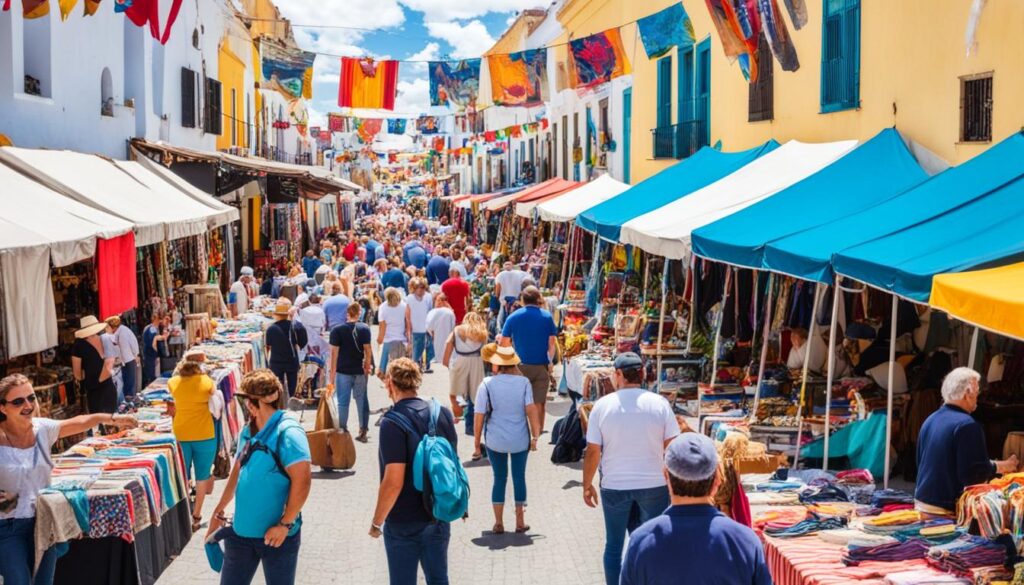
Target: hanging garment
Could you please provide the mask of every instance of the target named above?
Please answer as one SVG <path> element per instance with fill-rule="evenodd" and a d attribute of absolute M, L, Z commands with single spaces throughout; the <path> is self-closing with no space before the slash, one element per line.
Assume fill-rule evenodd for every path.
<path fill-rule="evenodd" d="M 477 58 L 458 61 L 431 61 L 428 67 L 431 106 L 449 106 L 459 111 L 475 107 L 479 92 L 480 70 L 481 59 Z"/>
<path fill-rule="evenodd" d="M 492 100 L 495 105 L 512 106 L 530 106 L 542 104 L 547 98 L 547 48 L 539 48 L 507 54 L 490 55 L 487 59 L 491 82 Z"/>
<path fill-rule="evenodd" d="M 405 134 L 406 128 L 406 119 L 402 118 L 389 118 L 387 121 L 387 125 L 388 133 L 398 135 Z"/>
<path fill-rule="evenodd" d="M 569 41 L 569 56 L 570 82 L 573 89 L 593 88 L 614 78 L 631 73 L 631 67 L 623 48 L 619 30 L 614 28 L 582 38 Z"/>
<path fill-rule="evenodd" d="M 805 0 L 785 0 L 785 4 L 790 17 L 790 19 L 795 29 L 799 30 L 807 24 L 808 16 Z"/>
<path fill-rule="evenodd" d="M 750 50 L 741 30 L 738 19 L 731 0 L 705 0 L 712 20 L 718 33 L 725 53 L 730 62 L 739 59 L 742 73 L 744 77 L 752 81 L 756 80 L 756 69 L 752 71 L 750 64 Z M 758 40 L 754 37 L 755 48 Z"/>
<path fill-rule="evenodd" d="M 342 57 L 341 62 L 341 77 L 339 87 L 339 107 L 370 108 L 393 110 L 397 90 L 398 62 L 393 60 L 376 61 L 370 58 L 358 58 Z"/>
<path fill-rule="evenodd" d="M 778 7 L 777 0 L 758 0 L 758 5 L 764 32 L 774 55 L 784 71 L 795 71 L 799 69 L 799 60 L 793 43 Z"/>
<path fill-rule="evenodd" d="M 693 25 L 681 2 L 677 2 L 662 10 L 638 20 L 637 27 L 648 58 L 655 59 L 667 53 L 674 47 L 684 48 L 692 45 L 695 41 L 695 34 Z"/>

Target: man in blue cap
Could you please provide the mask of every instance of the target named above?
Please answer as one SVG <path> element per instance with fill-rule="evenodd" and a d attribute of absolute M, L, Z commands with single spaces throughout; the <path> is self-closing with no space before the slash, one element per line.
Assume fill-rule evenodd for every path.
<path fill-rule="evenodd" d="M 666 446 L 681 432 L 668 400 L 658 394 L 641 388 L 644 375 L 642 359 L 635 353 L 627 352 L 617 356 L 614 363 L 616 391 L 598 400 L 590 414 L 586 438 L 587 442 L 583 474 L 583 496 L 586 506 L 595 507 L 599 504 L 598 490 L 592 484 L 600 466 L 600 501 L 604 516 L 606 539 L 603 561 L 607 585 L 618 585 L 625 536 L 644 522 L 662 513 L 669 506 L 669 495 L 663 470 L 663 459 Z"/>
<path fill-rule="evenodd" d="M 718 472 L 718 457 L 713 440 L 701 434 L 689 432 L 680 435 L 669 444 L 664 461 L 664 474 L 670 486 L 672 506 L 661 515 L 645 523 L 632 533 L 621 571 L 621 585 L 666 585 L 684 582 L 691 585 L 727 583 L 739 585 L 771 585 L 772 579 L 765 561 L 763 546 L 753 531 L 725 516 L 713 506 L 713 496 L 721 481 Z"/>

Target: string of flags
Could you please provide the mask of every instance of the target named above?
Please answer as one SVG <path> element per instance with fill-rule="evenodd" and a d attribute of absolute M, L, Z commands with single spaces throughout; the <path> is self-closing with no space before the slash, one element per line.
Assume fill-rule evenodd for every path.
<path fill-rule="evenodd" d="M 384 132 L 391 134 L 404 134 L 409 126 L 409 120 L 405 118 L 367 118 L 332 113 L 328 115 L 328 125 L 326 129 L 317 128 L 314 137 L 319 133 L 354 133 L 362 144 L 371 144 L 379 133 Z M 550 123 L 546 117 L 538 121 L 508 126 L 502 129 L 473 133 L 466 140 L 473 142 L 495 143 L 504 141 L 510 138 L 518 138 L 530 136 L 548 129 Z M 417 134 L 428 136 L 444 133 L 440 123 L 440 116 L 421 116 L 412 120 L 412 126 Z"/>
<path fill-rule="evenodd" d="M 161 29 L 159 0 L 112 0 L 114 12 L 125 15 L 132 23 L 139 27 L 148 27 L 153 38 L 163 44 L 168 42 L 172 28 L 179 14 L 183 0 L 171 0 L 166 23 Z M 40 18 L 50 15 L 51 0 L 21 0 L 23 18 L 27 20 Z M 62 21 L 67 21 L 79 0 L 53 0 L 57 3 Z M 83 16 L 94 16 L 98 11 L 102 0 L 83 0 Z M 7 11 L 11 10 L 12 0 L 4 0 L 0 10 Z"/>

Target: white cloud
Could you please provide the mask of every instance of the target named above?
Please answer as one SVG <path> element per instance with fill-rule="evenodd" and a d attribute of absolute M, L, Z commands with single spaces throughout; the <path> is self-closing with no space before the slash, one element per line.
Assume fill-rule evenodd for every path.
<path fill-rule="evenodd" d="M 293 24 L 309 24 L 327 26 L 340 26 L 373 30 L 396 27 L 405 22 L 404 12 L 396 0 L 345 0 L 342 7 L 339 2 L 332 2 L 321 0 L 286 0 L 276 3 L 283 16 L 291 20 Z M 349 30 L 344 32 L 360 32 Z M 297 34 L 302 29 L 296 29 Z"/>
<path fill-rule="evenodd" d="M 424 113 L 430 111 L 429 81 L 425 78 L 420 77 L 410 81 L 401 81 L 397 84 L 398 92 L 395 108 L 396 112 L 415 114 Z"/>
<path fill-rule="evenodd" d="M 515 12 L 528 8 L 543 7 L 548 4 L 542 0 L 398 0 L 403 5 L 413 10 L 423 12 L 425 22 L 447 22 L 459 19 L 463 20 L 480 17 L 492 12 L 502 13 Z"/>
<path fill-rule="evenodd" d="M 408 60 L 413 61 L 429 61 L 438 60 L 440 55 L 440 45 L 435 42 L 429 42 L 422 50 L 408 57 Z"/>
<path fill-rule="evenodd" d="M 495 40 L 488 32 L 484 24 L 478 20 L 473 20 L 464 24 L 456 22 L 425 22 L 428 33 L 433 37 L 446 41 L 455 49 L 450 56 L 457 59 L 477 57 L 481 55 L 494 45 Z"/>

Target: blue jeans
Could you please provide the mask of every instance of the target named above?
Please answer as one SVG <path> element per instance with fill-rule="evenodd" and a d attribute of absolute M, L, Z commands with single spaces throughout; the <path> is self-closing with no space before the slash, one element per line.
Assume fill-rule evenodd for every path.
<path fill-rule="evenodd" d="M 387 370 L 387 367 L 392 351 L 397 351 L 406 345 L 404 341 L 391 341 L 389 342 L 385 342 L 382 346 L 379 371 L 386 374 Z"/>
<path fill-rule="evenodd" d="M 34 550 L 35 518 L 0 520 L 0 572 L 4 585 L 49 585 L 53 582 L 56 562 L 57 558 L 67 551 L 67 544 L 59 544 L 47 550 L 44 554 L 34 580 L 32 576 L 34 561 Z"/>
<path fill-rule="evenodd" d="M 525 474 L 529 449 L 515 453 L 504 453 L 493 450 L 487 447 L 488 457 L 494 476 L 494 484 L 492 490 L 492 504 L 505 504 L 506 487 L 509 473 L 509 459 L 511 459 L 511 470 L 513 486 L 514 500 L 516 505 L 526 505 L 527 493 Z"/>
<path fill-rule="evenodd" d="M 129 398 L 134 396 L 136 392 L 136 380 L 138 367 L 136 361 L 122 364 L 121 369 L 123 392 L 125 398 Z"/>
<path fill-rule="evenodd" d="M 368 376 L 364 375 L 352 375 L 337 373 L 335 379 L 336 398 L 338 403 L 339 426 L 347 432 L 350 401 L 354 399 L 356 403 L 360 431 L 368 429 L 370 415 L 367 392 Z"/>
<path fill-rule="evenodd" d="M 465 431 L 468 436 L 474 436 L 475 424 L 475 419 L 474 415 L 475 413 L 474 404 L 467 395 L 466 400 L 466 405 L 464 409 Z"/>
<path fill-rule="evenodd" d="M 422 566 L 427 585 L 448 585 L 448 548 L 450 537 L 450 525 L 446 522 L 418 522 L 396 524 L 387 521 L 382 529 L 388 564 L 390 585 L 416 585 L 418 567 Z"/>
<path fill-rule="evenodd" d="M 499 312 L 497 318 L 497 325 L 499 333 L 502 329 L 505 321 L 511 313 L 509 310 L 513 305 L 517 299 L 517 297 L 509 296 L 505 296 L 502 300 Z"/>
<path fill-rule="evenodd" d="M 265 581 L 267 585 L 293 585 L 295 581 L 298 555 L 300 546 L 301 530 L 286 538 L 280 547 L 275 548 L 265 545 L 263 538 L 248 538 L 232 535 L 224 539 L 224 561 L 221 573 L 220 585 L 250 585 L 258 567 L 262 561 Z"/>
<path fill-rule="evenodd" d="M 653 488 L 630 490 L 620 490 L 600 489 L 606 534 L 606 544 L 603 559 L 604 568 L 607 585 L 615 585 L 619 583 L 625 536 L 646 521 L 661 514 L 669 507 L 670 499 L 667 486 Z"/>
<path fill-rule="evenodd" d="M 412 354 L 411 359 L 424 369 L 430 369 L 430 365 L 434 357 L 433 343 L 430 335 L 427 332 L 419 333 L 412 333 L 413 339 Z"/>

